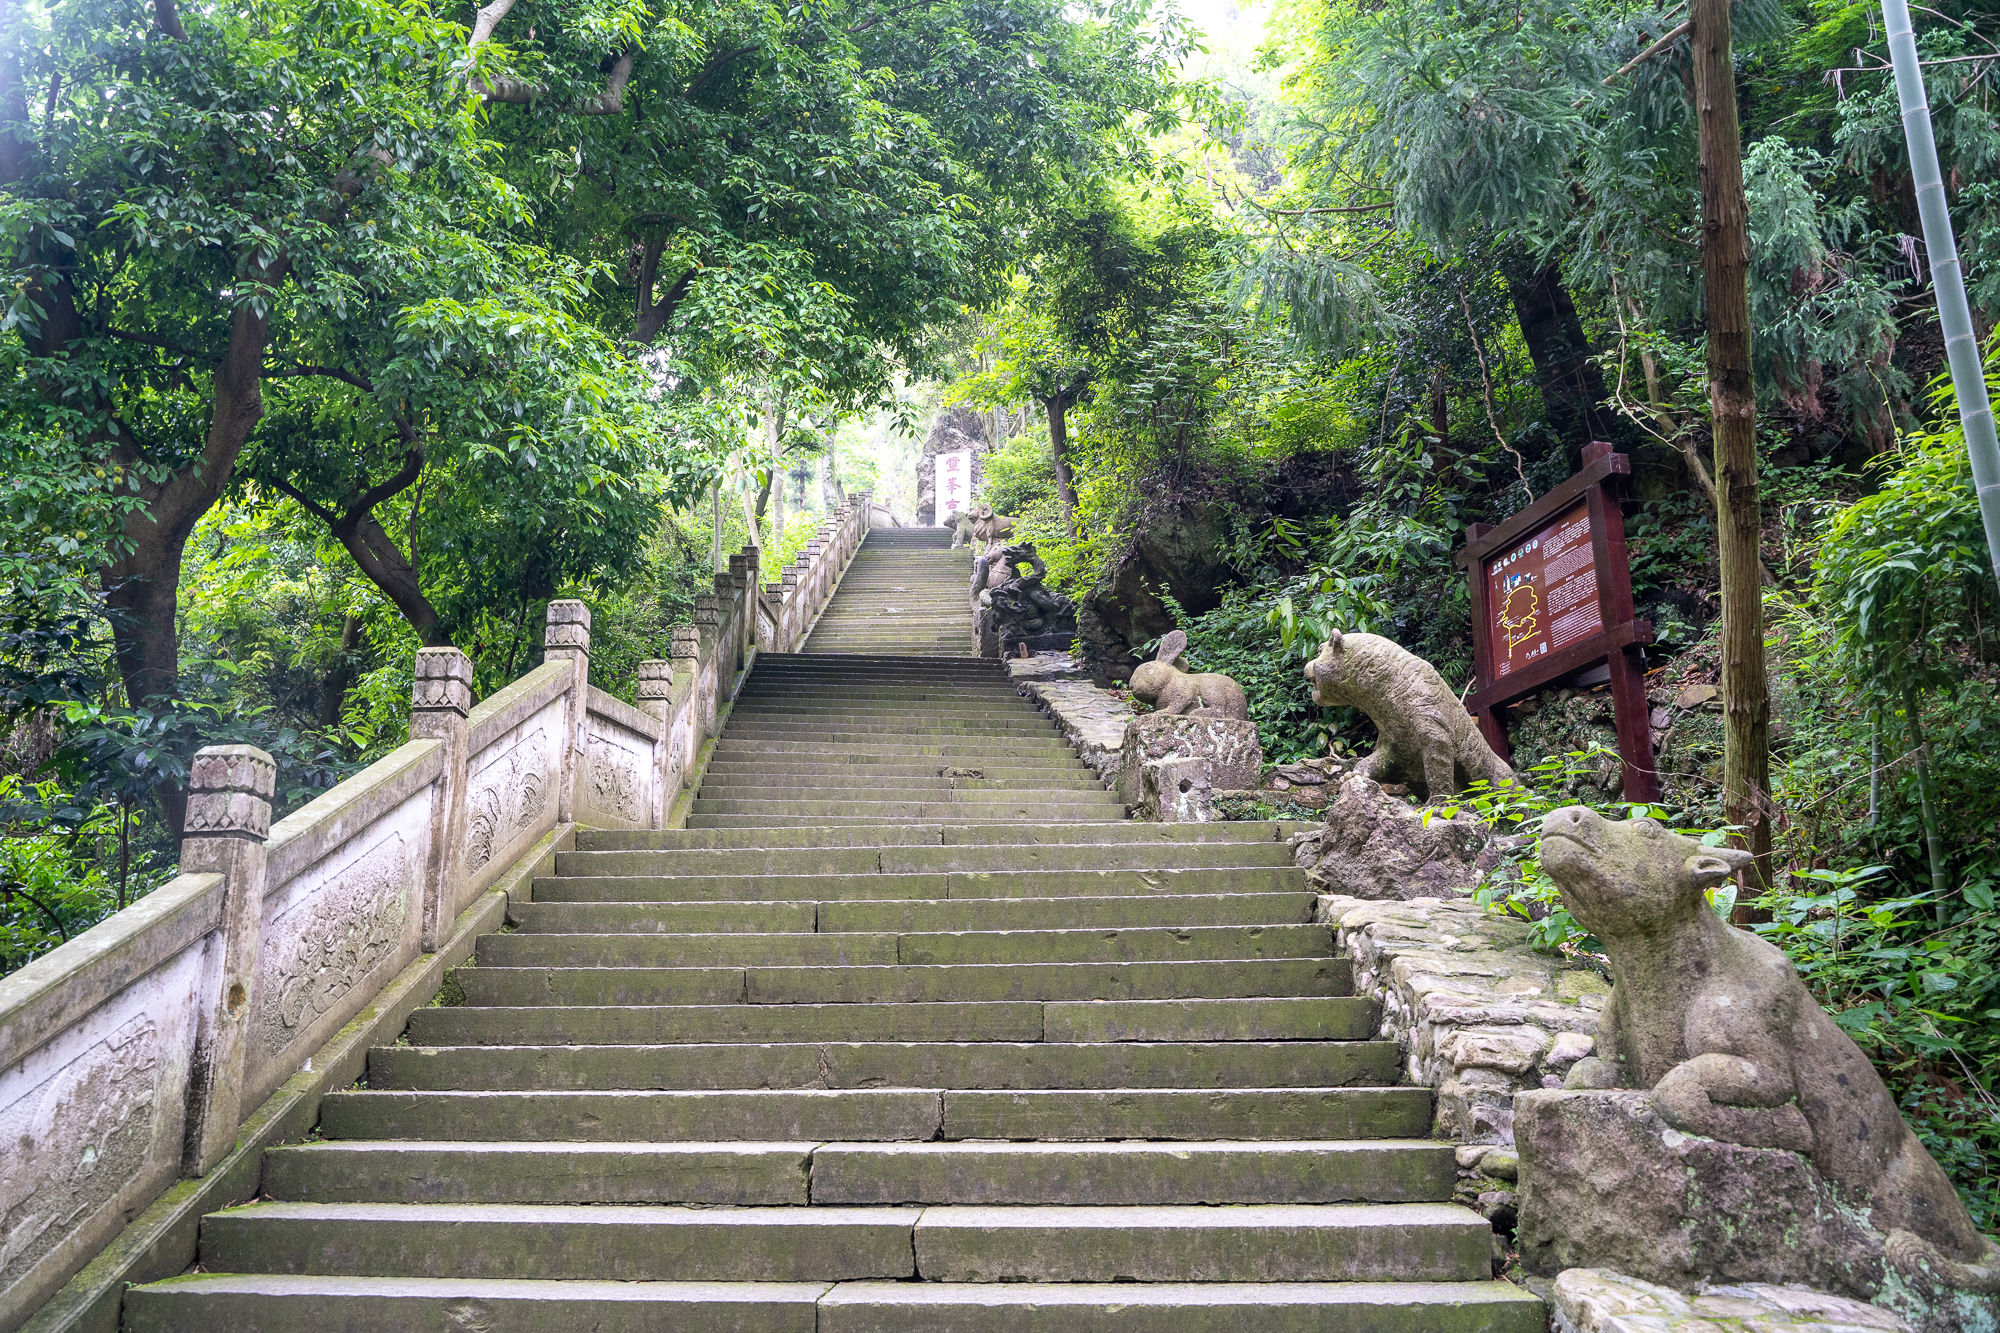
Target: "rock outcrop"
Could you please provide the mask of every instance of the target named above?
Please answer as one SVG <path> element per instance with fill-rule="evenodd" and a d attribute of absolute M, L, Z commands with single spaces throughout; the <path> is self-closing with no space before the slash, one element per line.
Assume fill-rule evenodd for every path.
<path fill-rule="evenodd" d="M 1320 826 L 1293 839 L 1296 859 L 1317 889 L 1364 899 L 1440 898 L 1469 893 L 1500 857 L 1487 826 L 1467 811 L 1448 817 L 1416 807 L 1365 776 L 1350 775 L 1340 780 Z"/>

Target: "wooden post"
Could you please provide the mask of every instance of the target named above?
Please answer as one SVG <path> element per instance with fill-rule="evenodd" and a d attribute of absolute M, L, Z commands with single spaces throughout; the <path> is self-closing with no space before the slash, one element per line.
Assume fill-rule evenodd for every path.
<path fill-rule="evenodd" d="M 1482 684 L 1494 679 L 1491 646 L 1487 631 L 1491 613 L 1489 588 L 1481 562 L 1473 561 L 1470 578 L 1471 620 L 1474 630 L 1474 660 L 1475 682 Z M 1474 710 L 1475 720 L 1483 737 L 1498 757 L 1505 761 L 1510 759 L 1511 750 L 1504 723 L 1496 707 L 1481 707 Z M 1467 537 L 1469 546 L 1492 530 L 1492 525 L 1477 523 L 1467 527 Z"/>

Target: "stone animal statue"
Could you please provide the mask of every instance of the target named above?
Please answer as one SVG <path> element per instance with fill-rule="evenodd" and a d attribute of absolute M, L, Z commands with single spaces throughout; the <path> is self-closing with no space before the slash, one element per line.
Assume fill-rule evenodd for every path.
<path fill-rule="evenodd" d="M 987 546 L 1012 534 L 1016 522 L 1012 517 L 997 514 L 990 505 L 979 505 L 970 509 L 950 512 L 945 521 L 953 530 L 953 548 L 970 543 L 976 546 Z"/>
<path fill-rule="evenodd" d="M 1174 664 L 1186 646 L 1186 633 L 1175 629 L 1162 638 L 1154 658 L 1139 665 L 1132 673 L 1129 684 L 1134 699 L 1162 713 L 1181 715 L 1200 713 L 1238 720 L 1248 719 L 1247 699 L 1240 683 L 1221 673 L 1188 673 Z"/>
<path fill-rule="evenodd" d="M 1683 1132 L 1737 1144 L 1796 1151 L 1870 1213 L 1871 1224 L 1886 1235 L 1888 1260 L 1906 1271 L 1925 1265 L 1955 1286 L 1979 1292 L 2000 1292 L 2000 1246 L 1981 1236 L 1946 1176 L 1914 1136 L 1868 1059 L 1810 996 L 1788 959 L 1774 944 L 1724 923 L 1705 901 L 1705 891 L 1750 863 L 1749 852 L 1705 846 L 1645 818 L 1612 822 L 1578 805 L 1548 814 L 1542 828 L 1541 861 L 1575 919 L 1604 942 L 1615 986 L 1597 1035 L 1597 1056 L 1577 1062 L 1565 1087 L 1646 1089 L 1660 1117 Z"/>
<path fill-rule="evenodd" d="M 1500 787 L 1516 780 L 1512 769 L 1493 752 L 1456 694 L 1429 663 L 1386 638 L 1368 633 L 1343 633 L 1335 629 L 1305 671 L 1317 704 L 1359 707 L 1377 727 L 1378 745 L 1353 771 L 1382 783 L 1405 782 L 1425 800 L 1446 799 L 1478 780 Z"/>
<path fill-rule="evenodd" d="M 986 589 L 979 594 L 978 601 L 994 610 L 1004 637 L 1011 643 L 1056 629 L 1073 609 L 1069 599 L 1044 585 L 1046 566 L 1030 542 L 1005 547 L 991 564 Z"/>

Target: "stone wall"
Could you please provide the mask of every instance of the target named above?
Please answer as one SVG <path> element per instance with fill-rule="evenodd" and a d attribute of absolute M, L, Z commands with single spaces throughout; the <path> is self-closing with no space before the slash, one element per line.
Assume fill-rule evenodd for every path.
<path fill-rule="evenodd" d="M 1599 1013 L 1609 996 L 1609 984 L 1585 962 L 1536 953 L 1529 945 L 1527 923 L 1489 913 L 1467 898 L 1382 901 L 1327 894 L 1319 898 L 1315 918 L 1335 928 L 1336 951 L 1352 958 L 1355 994 L 1376 998 L 1382 1009 L 1380 1036 L 1402 1045 L 1408 1081 L 1437 1090 L 1434 1134 L 1461 1142 L 1459 1196 L 1503 1227 L 1511 1226 L 1516 1209 L 1512 1098 L 1516 1091 L 1557 1086 L 1571 1064 L 1593 1052 Z"/>
<path fill-rule="evenodd" d="M 1045 652 L 1007 660 L 1008 671 L 1019 692 L 1055 723 L 1086 763 L 1108 787 L 1116 785 L 1126 731 L 1136 714 L 1122 694 L 1095 686 L 1066 653 Z"/>

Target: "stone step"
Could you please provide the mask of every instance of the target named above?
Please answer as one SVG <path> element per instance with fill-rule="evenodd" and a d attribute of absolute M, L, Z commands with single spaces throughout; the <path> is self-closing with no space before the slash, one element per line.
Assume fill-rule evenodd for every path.
<path fill-rule="evenodd" d="M 811 1155 L 811 1197 L 815 1204 L 1050 1204 L 1137 1206 L 1276 1203 L 1427 1202 L 1449 1199 L 1457 1177 L 1453 1145 L 1427 1140 L 1380 1140 L 1299 1142 L 1216 1141 L 1201 1143 L 872 1143 L 819 1145 Z"/>
<path fill-rule="evenodd" d="M 883 736 L 925 741 L 946 741 L 965 736 L 1059 739 L 1052 724 L 1037 715 L 959 719 L 916 716 L 901 722 L 888 719 L 859 718 L 844 712 L 836 717 L 822 714 L 794 717 L 758 715 L 729 719 L 728 734 L 738 739 L 799 736 L 836 740 L 848 736 L 872 737 Z"/>
<path fill-rule="evenodd" d="M 972 1283 L 867 1281 L 834 1285 L 820 1300 L 814 1325 L 800 1325 L 801 1333 L 1273 1333 L 1544 1333 L 1548 1318 L 1541 1301 L 1523 1289 L 1502 1281 L 1287 1283 Z"/>
<path fill-rule="evenodd" d="M 1047 727 L 1034 736 L 994 736 L 974 732 L 956 737 L 899 737 L 892 734 L 801 728 L 778 735 L 740 735 L 726 730 L 714 753 L 731 756 L 870 753 L 880 756 L 923 756 L 933 753 L 997 757 L 1076 759 L 1068 743 Z"/>
<path fill-rule="evenodd" d="M 202 1223 L 204 1266 L 218 1271 L 574 1280 L 838 1281 L 865 1278 L 960 1282 L 1477 1280 L 1491 1271 L 1491 1227 L 1479 1214 L 1448 1204 L 1266 1204 L 1213 1208 L 1168 1205 L 1152 1208 L 1012 1206 L 854 1207 L 717 1207 L 261 1202 L 210 1214 Z"/>
<path fill-rule="evenodd" d="M 576 837 L 578 851 L 624 851 L 723 848 L 756 850 L 765 848 L 942 845 L 1028 845 L 1050 842 L 1086 844 L 1284 843 L 1290 835 L 1311 826 L 1295 823 L 1237 821 L 1179 824 L 1160 824 L 1130 820 L 1089 825 L 1068 825 L 1057 831 L 1026 825 L 1010 831 L 989 825 L 959 826 L 948 824 L 886 826 L 874 836 L 850 830 L 828 831 L 829 842 L 814 841 L 815 831 L 786 828 L 723 830 L 581 830 Z"/>
<path fill-rule="evenodd" d="M 1129 962 L 1025 962 L 727 967 L 550 966 L 458 968 L 453 972 L 468 1006 L 761 1005 L 967 1002 L 1017 1000 L 1051 1001 L 1329 996 L 1348 994 L 1347 968 L 1326 957 L 1252 960 L 1188 960 Z"/>
<path fill-rule="evenodd" d="M 1153 928 L 1187 931 L 1213 926 L 1291 924 L 1310 922 L 1316 895 L 1304 889 L 1277 893 L 1150 894 L 1101 897 L 981 898 L 774 903 L 704 903 L 640 902 L 512 903 L 508 917 L 521 939 L 536 933 L 662 935 L 757 932 L 768 933 L 937 933 L 989 930 L 1117 930 Z"/>
<path fill-rule="evenodd" d="M 824 679 L 798 678 L 758 685 L 755 677 L 738 696 L 739 704 L 754 708 L 776 708 L 818 713 L 852 708 L 867 713 L 915 704 L 975 714 L 1042 715 L 1005 680 L 981 682 L 972 679 L 893 683 L 890 677 L 875 679 L 848 674 Z"/>
<path fill-rule="evenodd" d="M 831 654 L 844 654 L 866 652 L 882 652 L 900 648 L 911 652 L 938 653 L 946 652 L 954 642 L 965 642 L 970 657 L 969 633 L 954 631 L 950 633 L 911 635 L 904 637 L 893 637 L 888 635 L 849 638 L 829 637 L 823 640 L 816 634 L 808 642 L 809 650 L 814 643 L 825 642 L 822 651 Z"/>
<path fill-rule="evenodd" d="M 785 826 L 818 828 L 843 826 L 884 827 L 884 817 L 874 814 L 823 815 L 718 815 L 693 813 L 688 816 L 687 827 L 693 829 L 723 829 Z M 1023 820 L 1021 816 L 1005 812 L 1006 808 L 963 806 L 940 810 L 927 819 L 894 820 L 890 823 L 926 823 L 948 818 L 958 824 L 980 823 L 999 826 L 1019 826 Z M 1090 818 L 1065 819 L 1059 822 L 1088 824 L 1102 821 Z"/>
<path fill-rule="evenodd" d="M 444 1006 L 413 1012 L 407 1033 L 412 1041 L 428 1044 L 509 1044 L 624 1045 L 669 1039 L 683 1044 L 852 1041 L 1046 1041 L 1050 1042 L 1360 1040 L 1374 1035 L 1375 1002 L 1355 997 L 1088 1001 L 973 1001 L 929 1003 L 629 1006 Z"/>
<path fill-rule="evenodd" d="M 670 934 L 716 933 L 815 932 L 819 905 L 813 901 L 767 902 L 716 901 L 712 902 L 659 902 L 640 904 L 558 904 L 515 902 L 508 907 L 509 922 L 527 930 L 554 928 L 568 931 L 587 918 L 609 928 L 647 929 Z M 580 913 L 598 912 L 595 918 L 580 917 Z"/>
<path fill-rule="evenodd" d="M 698 1208 L 620 1205 L 596 1206 L 270 1202 L 210 1213 L 201 1227 L 204 1266 L 213 1270 L 430 1277 L 644 1280 L 827 1281 L 860 1277 L 905 1278 L 916 1275 L 911 1235 L 921 1210 L 913 1208 Z"/>
<path fill-rule="evenodd" d="M 472 1279 L 203 1272 L 125 1290 L 123 1312 L 125 1333 L 183 1333 L 190 1329 L 227 1330 L 231 1333 L 382 1333 L 383 1329 L 451 1333 L 474 1329 L 510 1333 L 658 1333 L 671 1329 L 699 1329 L 703 1333 L 815 1333 L 817 1303 L 829 1289 L 827 1282 L 765 1283 L 476 1280 Z"/>
<path fill-rule="evenodd" d="M 982 816 L 998 819 L 1098 822 L 1104 819 L 1107 811 L 1124 809 L 1114 801 L 1100 801 L 1088 798 L 1064 801 L 1044 795 L 1032 801 L 969 803 L 945 801 L 901 802 L 829 801 L 794 800 L 780 803 L 695 799 L 691 813 L 704 816 L 757 814 L 761 806 L 781 817 L 870 817 L 886 821 L 911 820 L 926 823 L 954 817 L 961 811 L 976 811 Z"/>
<path fill-rule="evenodd" d="M 326 1139 L 531 1142 L 691 1142 L 726 1141 L 931 1140 L 939 1135 L 943 1112 L 943 1092 L 917 1089 L 775 1089 L 542 1091 L 511 1089 L 488 1091 L 366 1090 L 330 1094 L 322 1104 L 320 1130 Z"/>
<path fill-rule="evenodd" d="M 207 1328 L 243 1333 L 376 1333 L 385 1329 L 458 1330 L 475 1310 L 481 1327 L 517 1333 L 658 1333 L 670 1329 L 699 1329 L 703 1333 L 1220 1333 L 1543 1333 L 1548 1319 L 1539 1299 L 1507 1282 L 1271 1283 L 952 1284 L 935 1282 L 750 1283 L 479 1280 L 200 1273 L 126 1290 L 124 1324 L 131 1333 Z"/>
<path fill-rule="evenodd" d="M 677 1143 L 479 1142 L 374 1139 L 322 1141 L 276 1148 L 265 1153 L 261 1196 L 282 1201 L 446 1203 L 659 1203 L 725 1205 L 806 1205 L 814 1142 L 699 1142 Z"/>
<path fill-rule="evenodd" d="M 1185 869 L 965 871 L 961 872 L 758 875 L 567 876 L 535 880 L 533 894 L 539 902 L 638 901 L 799 901 L 811 896 L 819 900 L 1071 897 L 1100 897 L 1121 895 L 1261 893 L 1306 889 L 1305 872 L 1290 866 L 1226 866 Z"/>
<path fill-rule="evenodd" d="M 1411 1109 L 1429 1111 L 1428 1091 L 1385 1088 L 1295 1088 L 987 1090 L 971 1089 L 465 1090 L 361 1090 L 329 1095 L 322 1107 L 321 1133 L 328 1139 L 449 1141 L 594 1142 L 1044 1140 L 1048 1141 L 1369 1139 L 1410 1137 Z"/>
<path fill-rule="evenodd" d="M 1142 1043 L 1131 1044 L 850 1042 L 719 1045 L 613 1045 L 573 1048 L 507 1045 L 378 1047 L 369 1052 L 369 1088 L 449 1090 L 685 1090 L 915 1087 L 1003 1090 L 1150 1088 L 1278 1088 L 1294 1086 L 1303 1073 L 1331 1087 L 1370 1090 L 1363 1100 L 1373 1111 L 1360 1133 L 1392 1137 L 1425 1134 L 1431 1123 L 1431 1095 L 1426 1088 L 1389 1086 L 1398 1076 L 1399 1054 L 1395 1042 L 1371 1040 L 1346 1042 Z"/>
<path fill-rule="evenodd" d="M 896 783 L 905 778 L 928 780 L 941 777 L 946 770 L 968 771 L 982 775 L 972 783 L 1022 785 L 1031 790 L 1044 784 L 1074 790 L 1108 790 L 1103 780 L 1081 762 L 1045 762 L 1006 756 L 1007 762 L 967 764 L 942 756 L 921 756 L 914 759 L 850 762 L 845 758 L 795 764 L 779 759 L 730 759 L 709 764 L 704 781 L 717 783 L 793 781 L 809 784 L 834 784 L 859 792 L 872 785 Z M 1032 826 L 1025 827 L 1023 841 L 1034 841 Z M 1122 815 L 1103 822 L 1125 822 Z M 1162 825 L 1161 827 L 1202 827 L 1191 825 Z"/>
<path fill-rule="evenodd" d="M 817 783 L 786 782 L 783 786 L 769 780 L 705 780 L 697 798 L 706 801 L 765 803 L 780 806 L 799 801 L 819 803 L 848 801 L 858 796 L 873 804 L 940 803 L 958 805 L 999 804 L 1013 806 L 1033 802 L 1097 805 L 1122 812 L 1123 806 L 1113 794 L 1078 771 L 1055 780 L 991 782 L 982 779 L 896 778 L 863 785 L 852 780 Z"/>
<path fill-rule="evenodd" d="M 852 768 L 821 773 L 785 773 L 767 769 L 707 771 L 700 790 L 704 796 L 743 799 L 787 799 L 799 795 L 821 800 L 864 792 L 882 798 L 884 792 L 911 793 L 920 799 L 954 792 L 995 794 L 995 798 L 1018 800 L 1038 792 L 1106 792 L 1103 783 L 1084 770 L 1063 768 L 1010 778 L 985 776 L 982 769 L 966 770 L 982 776 L 941 776 L 938 769 L 951 766 L 926 765 L 928 772 L 887 774 L 871 769 L 863 779 Z"/>
<path fill-rule="evenodd" d="M 1039 871 L 1174 870 L 1213 867 L 1293 868 L 1290 847 L 1274 842 L 1121 842 L 1108 844 L 1095 842 L 1040 842 L 1017 845 L 894 845 L 877 848 L 775 849 L 593 850 L 558 853 L 557 876 L 765 873 L 866 874 L 961 872 L 998 873 Z"/>
<path fill-rule="evenodd" d="M 821 904 L 817 913 L 818 929 L 824 932 L 865 931 L 928 933 L 992 930 L 1120 930 L 1157 927 L 1188 932 L 1209 926 L 1291 924 L 1311 921 L 1316 895 L 1303 889 L 1285 892 L 1170 894 L 1048 898 L 964 898 L 940 902 L 881 900 Z"/>
<path fill-rule="evenodd" d="M 1449 1199 L 1456 1177 L 1453 1145 L 1432 1140 L 1381 1140 L 1294 1142 L 1220 1141 L 1200 1144 L 1106 1143 L 1101 1144 L 720 1142 L 714 1143 L 435 1142 L 415 1140 L 329 1140 L 274 1149 L 266 1155 L 261 1196 L 278 1201 L 441 1203 L 648 1203 L 741 1206 L 877 1204 L 1043 1204 L 1121 1206 L 1269 1203 L 1430 1202 Z"/>
<path fill-rule="evenodd" d="M 1331 929 L 1321 924 L 1115 929 L 764 934 L 505 933 L 480 936 L 475 953 L 478 968 L 601 967 L 723 967 L 1025 963 L 1094 965 L 1172 960 L 1299 959 L 1345 968 L 1347 960 L 1333 958 Z"/>
<path fill-rule="evenodd" d="M 859 720 L 893 719 L 909 715 L 912 693 L 900 691 L 885 697 L 862 696 L 842 687 L 815 684 L 781 692 L 739 693 L 731 718 L 767 720 L 774 717 L 822 719 L 836 704 L 842 715 Z M 956 683 L 923 690 L 915 697 L 923 703 L 922 717 L 948 720 L 1021 719 L 1045 720 L 1043 715 L 1018 694 L 1002 685 L 986 689 Z"/>

